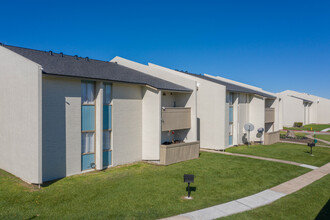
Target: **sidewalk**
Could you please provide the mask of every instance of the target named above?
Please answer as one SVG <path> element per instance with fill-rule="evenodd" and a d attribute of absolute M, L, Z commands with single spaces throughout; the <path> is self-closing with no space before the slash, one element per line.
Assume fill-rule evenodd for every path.
<path fill-rule="evenodd" d="M 294 144 L 298 144 L 307 146 L 307 144 L 305 143 L 296 142 L 292 141 L 288 141 L 280 140 L 281 143 L 287 143 Z M 317 147 L 321 147 L 330 148 L 330 146 L 316 144 Z M 323 140 L 318 139 L 318 140 L 323 141 Z"/>
<path fill-rule="evenodd" d="M 311 169 L 317 169 L 318 167 L 306 164 L 299 163 L 297 162 L 289 161 L 278 159 L 269 158 L 257 156 L 251 155 L 242 154 L 234 153 L 224 152 L 212 150 L 202 149 L 199 150 L 201 151 L 215 153 L 224 154 L 226 155 L 237 156 L 250 158 L 264 160 L 269 161 L 282 163 L 299 166 Z"/>
<path fill-rule="evenodd" d="M 303 133 L 309 133 L 314 134 L 314 131 L 304 130 L 290 130 L 296 132 L 300 133 L 298 132 Z M 321 134 L 330 135 L 330 132 L 319 131 L 315 131 L 315 134 Z M 288 131 L 284 129 L 283 129 L 280 131 Z"/>
<path fill-rule="evenodd" d="M 314 182 L 315 181 L 320 179 L 330 173 L 330 163 L 286 182 L 272 188 L 253 195 L 222 204 L 199 210 L 164 219 L 171 220 L 181 220 L 204 219 L 202 220 L 214 219 L 231 215 L 246 211 L 262 206 L 269 204 L 285 196 L 293 193 Z"/>

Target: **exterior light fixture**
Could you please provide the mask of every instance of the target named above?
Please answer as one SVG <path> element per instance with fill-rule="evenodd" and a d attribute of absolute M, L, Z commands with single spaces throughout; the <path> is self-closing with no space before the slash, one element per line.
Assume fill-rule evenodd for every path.
<path fill-rule="evenodd" d="M 192 199 L 193 198 L 189 195 L 191 194 L 190 183 L 194 183 L 194 175 L 192 174 L 184 174 L 184 182 L 188 183 L 187 192 L 188 190 L 188 196 L 184 198 L 188 199 Z"/>

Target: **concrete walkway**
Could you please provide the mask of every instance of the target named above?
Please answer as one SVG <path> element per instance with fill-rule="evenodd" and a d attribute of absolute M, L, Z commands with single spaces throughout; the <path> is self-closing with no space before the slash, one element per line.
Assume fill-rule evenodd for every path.
<path fill-rule="evenodd" d="M 226 155 L 237 156 L 250 158 L 263 160 L 282 163 L 293 165 L 294 165 L 311 169 L 317 169 L 318 167 L 306 164 L 299 163 L 297 162 L 289 161 L 278 159 L 269 158 L 257 156 L 251 155 L 242 154 L 234 153 L 225 152 L 212 150 L 202 149 L 199 150 L 201 151 L 215 153 L 224 154 Z"/>
<path fill-rule="evenodd" d="M 330 128 L 326 128 L 326 129 L 321 130 L 321 132 L 326 132 L 330 131 Z"/>
<path fill-rule="evenodd" d="M 303 145 L 307 146 L 307 143 L 303 143 L 291 141 L 288 141 L 280 140 L 281 143 L 285 143 L 296 144 Z M 330 146 L 316 144 L 317 147 L 321 147 L 330 148 Z M 322 141 L 321 139 L 320 141 Z"/>
<path fill-rule="evenodd" d="M 227 216 L 250 210 L 259 207 L 269 204 L 285 196 L 295 192 L 312 183 L 315 181 L 320 179 L 330 173 L 330 163 L 307 173 L 291 180 L 274 187 L 253 195 L 222 204 L 199 210 L 191 212 L 168 218 L 165 219 L 170 220 L 189 220 L 196 219 L 209 220 Z"/>
<path fill-rule="evenodd" d="M 314 134 L 315 131 L 315 134 L 321 134 L 330 135 L 330 132 L 316 131 L 301 130 L 290 130 L 298 133 L 305 133 Z M 288 131 L 286 130 L 280 130 L 283 131 Z"/>

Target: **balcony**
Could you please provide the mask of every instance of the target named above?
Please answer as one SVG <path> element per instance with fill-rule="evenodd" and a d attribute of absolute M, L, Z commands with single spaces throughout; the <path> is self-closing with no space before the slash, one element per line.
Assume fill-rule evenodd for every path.
<path fill-rule="evenodd" d="M 190 129 L 191 127 L 191 108 L 179 107 L 163 107 L 162 110 L 162 131 L 176 130 L 185 129 Z"/>
<path fill-rule="evenodd" d="M 280 131 L 278 131 L 276 132 L 265 133 L 264 136 L 264 143 L 265 145 L 269 145 L 274 144 L 280 141 Z"/>
<path fill-rule="evenodd" d="M 275 119 L 275 109 L 273 108 L 265 108 L 265 123 L 274 123 Z"/>
<path fill-rule="evenodd" d="M 200 145 L 199 141 L 195 141 L 195 142 L 186 143 L 182 143 L 167 145 L 161 145 L 160 152 L 160 164 L 163 165 L 167 165 L 177 163 L 183 161 L 194 159 L 198 158 L 199 156 Z"/>

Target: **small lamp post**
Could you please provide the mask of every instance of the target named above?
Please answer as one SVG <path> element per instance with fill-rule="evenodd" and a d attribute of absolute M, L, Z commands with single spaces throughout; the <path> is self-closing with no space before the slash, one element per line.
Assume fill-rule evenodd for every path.
<path fill-rule="evenodd" d="M 184 198 L 188 199 L 192 199 L 190 196 L 191 192 L 190 187 L 190 183 L 194 183 L 194 175 L 190 174 L 184 174 L 184 182 L 187 182 L 188 184 L 188 196 Z"/>
<path fill-rule="evenodd" d="M 310 153 L 311 156 L 315 156 L 312 154 L 312 149 L 315 145 L 315 142 L 313 143 L 308 143 L 307 145 L 311 148 Z M 318 141 L 316 139 L 314 141 Z"/>

